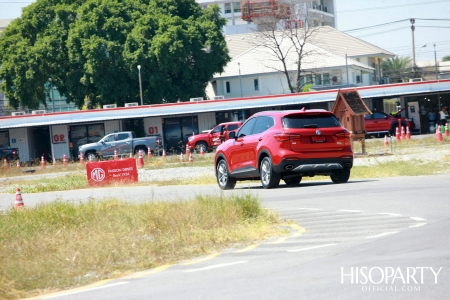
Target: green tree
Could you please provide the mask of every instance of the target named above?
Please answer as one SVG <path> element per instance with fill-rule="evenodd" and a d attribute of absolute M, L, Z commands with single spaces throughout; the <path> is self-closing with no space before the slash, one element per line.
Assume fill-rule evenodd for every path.
<path fill-rule="evenodd" d="M 382 64 L 383 71 L 383 75 L 388 76 L 391 82 L 397 82 L 401 80 L 412 76 L 413 65 L 412 60 L 409 56 L 404 56 L 400 57 L 396 55 L 395 57 L 384 60 Z"/>
<path fill-rule="evenodd" d="M 52 78 L 54 85 L 68 100 L 76 103 L 79 108 L 114 103 L 120 106 L 127 102 L 140 102 L 140 97 L 137 65 L 141 65 L 144 95 L 144 103 L 174 102 L 179 99 L 186 100 L 194 96 L 203 96 L 208 81 L 214 73 L 223 71 L 223 67 L 230 60 L 221 28 L 225 23 L 217 6 L 210 6 L 204 10 L 193 0 L 39 0 L 24 9 L 22 16 L 11 23 L 0 37 L 0 77 L 3 81 L 1 87 L 12 107 L 24 106 L 34 110 L 41 103 L 47 106 L 49 98 L 48 78 Z M 200 49 L 210 44 L 212 51 L 207 54 Z"/>
<path fill-rule="evenodd" d="M 442 58 L 442 62 L 450 61 L 450 56 L 445 56 Z"/>

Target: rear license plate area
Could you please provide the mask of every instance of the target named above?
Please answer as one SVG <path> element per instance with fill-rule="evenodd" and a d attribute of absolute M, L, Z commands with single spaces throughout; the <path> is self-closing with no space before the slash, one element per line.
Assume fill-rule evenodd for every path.
<path fill-rule="evenodd" d="M 314 135 L 316 136 L 311 136 L 311 142 L 316 143 L 322 143 L 326 142 L 326 136 L 322 135 Z"/>

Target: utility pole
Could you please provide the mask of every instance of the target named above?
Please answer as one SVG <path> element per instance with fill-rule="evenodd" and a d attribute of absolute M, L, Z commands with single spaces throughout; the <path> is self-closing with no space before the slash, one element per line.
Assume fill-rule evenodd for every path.
<path fill-rule="evenodd" d="M 411 24 L 412 36 L 412 41 L 413 57 L 413 66 L 414 68 L 416 67 L 415 52 L 415 48 L 414 35 L 415 25 L 414 27 L 415 19 L 411 18 L 413 19 L 410 19 L 410 21 L 412 25 Z"/>
<path fill-rule="evenodd" d="M 436 80 L 438 80 L 438 68 L 437 64 L 436 51 L 436 44 L 433 44 L 434 48 L 435 64 L 435 72 Z"/>

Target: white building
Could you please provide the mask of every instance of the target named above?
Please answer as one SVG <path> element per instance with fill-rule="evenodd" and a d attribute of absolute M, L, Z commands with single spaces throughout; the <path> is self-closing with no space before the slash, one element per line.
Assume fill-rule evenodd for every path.
<path fill-rule="evenodd" d="M 234 1 L 228 0 L 196 0 L 203 8 L 211 4 L 217 4 L 221 9 L 221 16 L 227 20 L 227 24 L 223 30 L 226 35 L 248 33 L 253 32 L 255 25 L 251 22 L 242 20 L 241 4 L 249 0 Z M 310 14 L 317 16 L 316 26 L 326 26 L 335 27 L 336 22 L 335 9 L 336 5 L 335 4 L 336 0 L 318 0 L 314 1 L 306 0 L 283 0 L 280 2 L 291 3 L 304 3 L 310 7 Z M 271 1 L 276 2 L 279 0 L 266 0 L 267 3 Z"/>
<path fill-rule="evenodd" d="M 324 26 L 318 29 L 306 45 L 306 51 L 313 54 L 303 60 L 301 65 L 302 72 L 309 74 L 305 80 L 313 84 L 312 89 L 319 90 L 351 86 L 356 87 L 388 83 L 383 77 L 381 65 L 384 58 L 394 57 L 393 53 L 380 48 L 341 32 L 332 27 Z M 223 96 L 226 98 L 259 96 L 290 93 L 285 74 L 280 72 L 282 65 L 267 48 L 259 46 L 257 41 L 258 37 L 254 33 L 225 36 L 232 59 L 221 74 L 215 74 L 207 90 L 207 95 L 211 100 L 215 96 Z M 294 72 L 297 67 L 296 58 L 292 52 L 289 59 L 288 70 Z M 283 43 L 284 47 L 289 48 L 289 44 Z"/>

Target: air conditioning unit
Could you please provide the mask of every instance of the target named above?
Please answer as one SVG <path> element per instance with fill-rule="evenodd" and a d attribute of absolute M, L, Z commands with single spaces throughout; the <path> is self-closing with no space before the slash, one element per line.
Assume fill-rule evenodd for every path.
<path fill-rule="evenodd" d="M 136 102 L 132 103 L 125 103 L 125 107 L 131 107 L 138 106 L 138 103 Z"/>
<path fill-rule="evenodd" d="M 219 95 L 221 96 L 213 96 L 212 100 L 220 100 L 225 99 L 223 95 Z"/>
<path fill-rule="evenodd" d="M 46 112 L 46 110 L 36 110 L 32 111 L 32 114 L 45 114 Z"/>
<path fill-rule="evenodd" d="M 194 102 L 203 101 L 204 100 L 203 97 L 199 97 L 197 98 L 190 98 L 190 102 Z"/>
<path fill-rule="evenodd" d="M 110 104 L 106 105 L 103 105 L 103 109 L 117 108 L 117 105 L 115 104 Z"/>
<path fill-rule="evenodd" d="M 14 116 L 19 116 L 27 114 L 23 111 L 19 111 L 17 112 L 12 112 L 11 115 Z"/>

